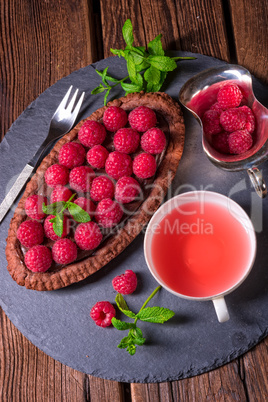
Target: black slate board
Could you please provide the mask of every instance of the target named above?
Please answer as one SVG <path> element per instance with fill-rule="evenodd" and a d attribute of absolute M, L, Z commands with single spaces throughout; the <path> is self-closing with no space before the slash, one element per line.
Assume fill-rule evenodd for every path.
<path fill-rule="evenodd" d="M 186 123 L 186 142 L 184 152 L 178 172 L 168 196 L 195 189 L 205 189 L 225 194 L 239 203 L 251 217 L 257 233 L 258 250 L 255 266 L 246 281 L 234 292 L 226 297 L 231 319 L 220 325 L 211 302 L 197 302 L 180 299 L 162 289 L 150 304 L 172 308 L 176 313 L 175 317 L 164 325 L 158 324 L 140 323 L 144 334 L 148 340 L 131 358 L 125 350 L 120 350 L 116 346 L 124 334 L 112 328 L 104 329 L 97 327 L 89 316 L 90 309 L 99 299 L 113 302 L 116 294 L 111 285 L 112 278 L 128 269 L 134 270 L 138 276 L 139 283 L 136 293 L 125 297 L 130 307 L 137 311 L 157 284 L 147 269 L 143 253 L 143 233 L 139 236 L 124 252 L 101 270 L 82 282 L 54 292 L 37 292 L 18 286 L 11 278 L 6 268 L 5 249 L 8 226 L 14 210 L 9 212 L 0 227 L 0 298 L 2 307 L 15 326 L 36 346 L 55 359 L 80 371 L 107 379 L 125 382 L 157 382 L 180 379 L 196 375 L 223 365 L 245 352 L 267 335 L 268 321 L 268 294 L 267 289 L 268 269 L 268 198 L 262 201 L 254 192 L 245 172 L 229 173 L 218 169 L 209 162 L 201 149 L 201 133 L 199 125 L 189 113 L 184 111 Z M 31 104 L 13 124 L 0 146 L 0 195 L 1 201 L 17 175 L 39 147 L 46 135 L 52 114 L 71 83 L 87 94 L 80 119 L 87 116 L 102 105 L 103 95 L 91 96 L 90 91 L 100 82 L 94 68 L 103 69 L 109 65 L 109 73 L 121 78 L 127 75 L 124 60 L 113 57 L 79 70 L 64 78 L 48 89 Z M 163 89 L 176 100 L 180 89 L 190 77 L 209 67 L 221 66 L 224 62 L 196 53 L 197 60 L 180 62 L 177 71 L 171 73 Z M 267 88 L 254 79 L 255 94 L 264 105 L 268 105 Z M 268 163 L 261 165 L 264 177 L 268 178 Z M 185 52 L 173 52 L 174 55 L 193 55 Z M 118 97 L 123 94 L 118 90 Z"/>

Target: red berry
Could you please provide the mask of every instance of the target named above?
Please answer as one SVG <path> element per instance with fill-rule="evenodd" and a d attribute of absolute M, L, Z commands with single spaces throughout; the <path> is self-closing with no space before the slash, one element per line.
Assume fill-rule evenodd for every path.
<path fill-rule="evenodd" d="M 246 116 L 241 109 L 242 108 L 232 108 L 222 112 L 220 116 L 220 123 L 224 130 L 230 132 L 231 132 L 243 129 L 246 123 Z"/>
<path fill-rule="evenodd" d="M 230 153 L 233 154 L 241 154 L 245 152 L 250 149 L 253 143 L 253 140 L 250 134 L 245 130 L 239 130 L 230 134 L 228 139 L 229 143 Z"/>
<path fill-rule="evenodd" d="M 122 108 L 115 106 L 109 106 L 105 111 L 103 117 L 103 124 L 105 125 L 106 129 L 110 131 L 115 132 L 126 125 L 127 121 L 128 121 L 127 114 Z"/>
<path fill-rule="evenodd" d="M 159 154 L 165 149 L 166 143 L 166 138 L 164 132 L 160 129 L 155 127 L 148 130 L 142 135 L 141 140 L 141 146 L 144 151 L 153 154 Z"/>
<path fill-rule="evenodd" d="M 77 256 L 77 247 L 75 243 L 72 240 L 68 239 L 58 239 L 54 244 L 52 248 L 52 257 L 55 262 L 59 264 L 69 264 L 76 260 Z"/>
<path fill-rule="evenodd" d="M 96 206 L 92 200 L 88 198 L 84 197 L 79 197 L 73 202 L 79 206 L 90 215 L 90 217 L 95 214 L 94 213 L 96 208 Z"/>
<path fill-rule="evenodd" d="M 114 195 L 114 185 L 113 181 L 109 178 L 105 176 L 98 176 L 93 180 L 91 189 L 90 194 L 92 200 L 97 202 L 103 200 L 101 199 L 109 198 L 113 199 Z"/>
<path fill-rule="evenodd" d="M 57 164 L 54 164 L 47 169 L 45 173 L 45 180 L 48 186 L 52 187 L 53 188 L 57 186 L 58 185 L 63 185 L 63 186 L 67 184 L 69 180 L 69 169 L 65 166 Z"/>
<path fill-rule="evenodd" d="M 17 231 L 17 237 L 20 242 L 24 247 L 29 248 L 33 247 L 33 246 L 41 244 L 43 242 L 44 234 L 43 227 L 41 223 L 33 220 L 27 220 L 23 222 L 22 222 L 19 227 Z"/>
<path fill-rule="evenodd" d="M 239 106 L 243 97 L 243 95 L 239 87 L 235 84 L 226 84 L 220 88 L 217 96 L 217 100 L 221 108 L 224 109 L 233 108 Z"/>
<path fill-rule="evenodd" d="M 60 164 L 65 166 L 70 169 L 71 169 L 77 166 L 81 166 L 84 163 L 86 154 L 85 148 L 80 144 L 75 142 L 71 142 L 64 144 L 61 148 L 59 152 L 58 159 Z"/>
<path fill-rule="evenodd" d="M 157 168 L 155 159 L 151 154 L 147 153 L 141 153 L 134 158 L 133 165 L 133 171 L 134 173 L 138 178 L 145 179 L 152 177 L 155 173 Z"/>
<path fill-rule="evenodd" d="M 144 132 L 151 128 L 155 126 L 157 122 L 157 120 L 155 112 L 151 109 L 145 106 L 139 106 L 130 112 L 129 117 L 129 122 L 132 128 L 140 132 Z"/>
<path fill-rule="evenodd" d="M 76 229 L 74 238 L 76 243 L 79 247 L 80 249 L 85 250 L 92 250 L 96 248 L 100 243 L 102 239 L 102 234 L 98 225 L 91 221 L 90 222 L 84 223 L 79 224 Z"/>
<path fill-rule="evenodd" d="M 205 112 L 202 118 L 203 127 L 204 131 L 207 135 L 212 135 L 220 133 L 222 131 L 222 127 L 220 125 L 220 115 L 218 111 L 214 110 L 209 110 Z"/>
<path fill-rule="evenodd" d="M 218 102 L 215 103 L 211 106 L 209 110 L 213 110 L 219 112 L 220 114 L 223 110 Z"/>
<path fill-rule="evenodd" d="M 50 222 L 51 219 L 55 218 L 55 215 L 48 215 L 44 222 L 44 232 L 46 237 L 54 241 L 60 239 L 60 237 L 55 234 L 53 227 L 53 222 Z M 69 234 L 70 230 L 70 222 L 66 215 L 65 217 L 64 215 L 63 224 L 63 232 L 61 238 L 62 238 L 66 237 Z"/>
<path fill-rule="evenodd" d="M 90 191 L 91 184 L 95 176 L 95 174 L 93 170 L 88 166 L 80 166 L 72 169 L 70 173 L 69 180 L 70 187 L 73 189 L 77 192 L 83 192 L 85 193 Z"/>
<path fill-rule="evenodd" d="M 67 202 L 73 194 L 71 190 L 66 187 L 59 185 L 55 187 L 51 194 L 50 201 L 52 203 L 56 202 L 63 201 Z"/>
<path fill-rule="evenodd" d="M 114 142 L 114 146 L 116 151 L 122 152 L 128 154 L 135 152 L 139 145 L 140 140 L 140 136 L 139 133 L 131 128 L 120 128 L 116 133 L 113 140 Z"/>
<path fill-rule="evenodd" d="M 46 272 L 50 267 L 52 263 L 52 257 L 50 249 L 48 247 L 41 245 L 36 245 L 28 250 L 25 255 L 24 260 L 27 267 L 29 269 L 34 272 Z"/>
<path fill-rule="evenodd" d="M 39 195 L 32 195 L 27 198 L 25 202 L 25 211 L 27 215 L 31 218 L 35 220 L 39 220 L 43 219 L 46 215 L 47 214 L 43 213 L 42 208 L 44 202 L 47 206 L 48 201 L 46 197 Z"/>
<path fill-rule="evenodd" d="M 130 176 L 132 173 L 132 160 L 130 156 L 124 153 L 121 153 L 117 151 L 115 151 L 110 153 L 106 161 L 105 166 L 105 170 L 108 175 L 117 180 L 121 177 L 126 176 Z"/>
<path fill-rule="evenodd" d="M 96 145 L 87 152 L 87 160 L 90 165 L 95 168 L 98 169 L 104 168 L 105 164 L 105 162 L 109 154 L 108 150 L 104 147 L 101 145 Z"/>
<path fill-rule="evenodd" d="M 116 314 L 116 312 L 113 306 L 110 302 L 106 301 L 100 301 L 102 302 L 97 302 L 92 308 L 90 313 L 90 317 L 95 321 L 96 325 L 100 326 L 101 327 L 106 327 L 111 325 L 112 319 Z"/>
<path fill-rule="evenodd" d="M 229 144 L 228 138 L 229 138 L 230 133 L 226 132 L 222 132 L 218 134 L 212 136 L 212 145 L 215 149 L 221 153 L 228 154 L 230 153 Z"/>
<path fill-rule="evenodd" d="M 86 120 L 85 122 L 80 129 L 78 133 L 78 138 L 83 145 L 87 147 L 92 147 L 96 145 L 101 144 L 105 140 L 106 134 L 106 130 L 104 126 L 100 123 L 96 121 L 92 120 Z"/>
<path fill-rule="evenodd" d="M 117 292 L 122 294 L 124 295 L 131 294 L 136 290 L 137 284 L 137 278 L 135 273 L 131 270 L 126 270 L 125 273 L 120 275 L 116 277 L 112 280 L 112 284 L 114 288 Z"/>
<path fill-rule="evenodd" d="M 255 128 L 256 121 L 255 120 L 255 116 L 252 110 L 247 106 L 242 106 L 241 108 L 240 106 L 238 110 L 242 111 L 246 116 L 246 121 L 244 129 L 245 129 L 251 134 L 254 132 Z"/>
<path fill-rule="evenodd" d="M 121 207 L 117 202 L 112 200 L 109 198 L 105 199 L 104 199 L 98 203 L 96 210 L 96 220 L 102 227 L 107 228 L 113 227 L 119 223 L 123 215 L 123 211 Z"/>
<path fill-rule="evenodd" d="M 141 188 L 138 182 L 132 177 L 122 177 L 117 181 L 115 189 L 115 198 L 118 202 L 125 203 L 129 203 L 133 201 L 140 193 L 141 192 Z"/>

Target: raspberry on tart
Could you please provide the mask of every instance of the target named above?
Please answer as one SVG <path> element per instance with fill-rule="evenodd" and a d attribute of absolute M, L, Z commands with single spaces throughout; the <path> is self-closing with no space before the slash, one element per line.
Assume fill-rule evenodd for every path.
<path fill-rule="evenodd" d="M 95 176 L 93 169 L 88 166 L 80 166 L 72 169 L 70 173 L 69 180 L 69 184 L 71 188 L 77 192 L 82 192 L 86 193 L 90 191 L 91 184 Z"/>
<path fill-rule="evenodd" d="M 131 157 L 127 154 L 116 151 L 110 153 L 106 161 L 105 166 L 105 170 L 107 174 L 116 180 L 124 176 L 130 176 L 132 173 L 132 161 Z"/>
<path fill-rule="evenodd" d="M 140 137 L 139 132 L 131 128 L 120 128 L 116 133 L 113 140 L 115 149 L 117 151 L 128 154 L 134 153 L 137 149 L 139 145 L 140 141 Z"/>
<path fill-rule="evenodd" d="M 87 153 L 87 161 L 93 168 L 100 169 L 105 167 L 105 163 L 107 158 L 108 158 L 109 152 L 104 146 L 100 145 L 94 145 Z"/>
<path fill-rule="evenodd" d="M 80 166 L 84 163 L 86 154 L 85 148 L 80 144 L 75 142 L 71 142 L 64 144 L 59 151 L 58 158 L 59 163 L 64 166 L 65 166 L 70 169 L 74 168 L 75 167 Z"/>
<path fill-rule="evenodd" d="M 49 248 L 43 245 L 36 245 L 28 250 L 25 255 L 24 261 L 28 269 L 34 272 L 45 272 L 50 268 L 52 263 L 52 259 L 51 252 Z"/>
<path fill-rule="evenodd" d="M 46 197 L 39 195 L 35 194 L 28 197 L 25 202 L 25 211 L 28 217 L 35 220 L 42 220 L 46 215 L 47 214 L 43 213 L 42 208 L 43 203 L 48 204 L 48 201 Z"/>
<path fill-rule="evenodd" d="M 37 221 L 33 220 L 27 220 L 23 222 L 22 222 L 19 227 L 17 231 L 17 237 L 20 242 L 24 247 L 29 248 L 30 248 L 36 245 L 40 245 L 43 241 L 44 235 L 43 227 L 41 223 Z"/>
<path fill-rule="evenodd" d="M 50 203 L 59 202 L 59 201 L 63 201 L 67 202 L 73 194 L 71 190 L 68 188 L 64 186 L 59 185 L 55 187 L 51 194 L 50 201 Z"/>
<path fill-rule="evenodd" d="M 48 215 L 44 222 L 44 233 L 46 237 L 54 241 L 58 240 L 58 239 L 66 237 L 69 234 L 70 230 L 70 221 L 66 215 L 64 216 L 63 221 L 63 231 L 61 237 L 58 236 L 55 232 L 53 228 L 53 222 L 50 222 L 51 219 L 55 218 L 55 215 Z"/>
<path fill-rule="evenodd" d="M 119 179 L 116 184 L 115 189 L 115 199 L 119 202 L 124 204 L 129 203 L 135 200 L 135 199 L 141 192 L 141 188 L 139 183 L 132 177 L 127 176 Z"/>
<path fill-rule="evenodd" d="M 102 234 L 98 225 L 94 222 L 90 221 L 91 222 L 83 223 L 79 224 L 76 229 L 74 239 L 79 248 L 83 250 L 92 250 L 99 246 L 100 243 L 102 239 Z"/>
<path fill-rule="evenodd" d="M 54 244 L 52 248 L 52 257 L 55 262 L 59 264 L 69 264 L 76 260 L 77 256 L 77 247 L 75 243 L 72 240 L 68 239 L 58 239 Z"/>
<path fill-rule="evenodd" d="M 114 195 L 115 187 L 113 182 L 112 179 L 106 176 L 102 175 L 97 177 L 93 180 L 90 192 L 90 195 L 93 201 L 98 202 L 102 200 L 102 199 L 109 198 L 113 199 Z"/>
<path fill-rule="evenodd" d="M 102 144 L 104 142 L 106 135 L 106 130 L 104 126 L 100 123 L 96 121 L 92 120 L 86 120 L 85 122 L 80 129 L 78 133 L 78 139 L 80 140 L 81 144 L 85 146 L 90 148 L 96 145 Z"/>
<path fill-rule="evenodd" d="M 144 132 L 153 127 L 156 125 L 157 121 L 156 115 L 154 111 L 150 108 L 146 106 L 140 106 L 131 111 L 128 117 L 129 122 L 132 128 L 140 132 Z"/>
<path fill-rule="evenodd" d="M 45 173 L 45 180 L 48 186 L 54 188 L 58 185 L 64 185 L 68 184 L 69 178 L 69 169 L 65 166 L 59 164 L 55 164 L 51 166 L 50 166 Z"/>
<path fill-rule="evenodd" d="M 127 123 L 128 119 L 126 111 L 121 108 L 117 106 L 110 106 L 104 111 L 103 118 L 103 123 L 107 130 L 112 131 L 110 132 L 115 132 L 121 128 L 123 128 Z"/>
<path fill-rule="evenodd" d="M 99 224 L 101 226 L 105 228 L 110 228 L 116 226 L 120 221 L 123 215 L 123 211 L 119 203 L 110 199 L 111 198 L 107 198 L 102 200 L 98 203 L 96 210 L 96 220 Z"/>
<path fill-rule="evenodd" d="M 142 135 L 141 140 L 141 148 L 146 152 L 153 154 L 159 154 L 164 151 L 166 144 L 166 137 L 164 133 L 161 129 L 155 127 L 148 130 Z"/>
<path fill-rule="evenodd" d="M 133 163 L 133 172 L 138 178 L 145 179 L 152 177 L 155 174 L 157 165 L 156 166 L 156 161 L 154 157 L 151 154 L 147 153 L 141 153 L 134 158 Z"/>

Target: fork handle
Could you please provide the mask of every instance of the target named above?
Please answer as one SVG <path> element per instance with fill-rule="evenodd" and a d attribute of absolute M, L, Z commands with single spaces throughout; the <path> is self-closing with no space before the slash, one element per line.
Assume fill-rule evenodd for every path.
<path fill-rule="evenodd" d="M 9 210 L 16 199 L 18 195 L 30 176 L 34 168 L 31 165 L 27 164 L 26 165 L 19 175 L 6 196 L 0 205 L 0 222 L 2 221 L 6 214 Z"/>

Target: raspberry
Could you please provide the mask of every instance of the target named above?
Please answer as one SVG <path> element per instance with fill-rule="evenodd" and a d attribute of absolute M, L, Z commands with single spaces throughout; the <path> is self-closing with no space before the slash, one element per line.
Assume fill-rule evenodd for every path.
<path fill-rule="evenodd" d="M 255 128 L 255 117 L 253 111 L 247 106 L 243 106 L 238 108 L 238 110 L 242 111 L 246 116 L 246 123 L 244 129 L 245 129 L 251 134 L 254 132 Z"/>
<path fill-rule="evenodd" d="M 56 235 L 53 229 L 53 222 L 50 222 L 51 219 L 55 218 L 55 215 L 48 215 L 44 222 L 44 232 L 46 237 L 54 241 L 60 239 L 60 237 Z M 69 234 L 70 230 L 70 223 L 69 219 L 65 216 L 64 215 L 63 224 L 63 232 L 61 238 L 62 238 L 66 237 Z"/>
<path fill-rule="evenodd" d="M 105 166 L 105 170 L 108 175 L 117 180 L 121 177 L 126 176 L 130 176 L 132 173 L 132 160 L 130 156 L 124 153 L 121 153 L 117 151 L 115 151 L 110 153 L 106 161 Z"/>
<path fill-rule="evenodd" d="M 100 201 L 105 198 L 111 198 L 111 200 L 114 196 L 114 185 L 113 181 L 109 178 L 105 176 L 98 176 L 93 180 L 91 189 L 90 194 L 91 197 L 93 201 Z"/>
<path fill-rule="evenodd" d="M 52 263 L 52 257 L 50 249 L 48 247 L 41 245 L 36 245 L 28 250 L 25 255 L 24 260 L 27 267 L 29 269 L 34 272 L 46 272 L 50 267 Z"/>
<path fill-rule="evenodd" d="M 96 208 L 96 206 L 92 200 L 88 198 L 84 197 L 79 197 L 73 202 L 79 206 L 91 216 L 95 214 L 94 213 Z"/>
<path fill-rule="evenodd" d="M 219 104 L 222 109 L 226 109 L 235 107 L 239 106 L 243 97 L 243 95 L 239 87 L 235 84 L 226 84 L 220 88 L 217 96 L 217 100 Z"/>
<path fill-rule="evenodd" d="M 20 242 L 24 247 L 29 248 L 33 247 L 33 246 L 41 244 L 43 242 L 44 234 L 43 227 L 41 223 L 33 220 L 27 220 L 23 222 L 22 222 L 19 227 L 17 231 L 17 237 Z"/>
<path fill-rule="evenodd" d="M 220 133 L 212 136 L 212 145 L 215 149 L 221 153 L 228 154 L 230 153 L 229 144 L 228 138 L 229 138 L 230 133 L 226 132 L 222 132 Z"/>
<path fill-rule="evenodd" d="M 122 294 L 125 295 L 133 293 L 136 289 L 137 285 L 137 278 L 135 273 L 131 270 L 126 270 L 125 273 L 120 275 L 116 277 L 112 280 L 112 284 L 114 288 L 117 292 Z"/>
<path fill-rule="evenodd" d="M 142 179 L 146 179 L 153 176 L 155 174 L 156 170 L 156 163 L 155 159 L 151 154 L 147 153 L 141 153 L 134 158 L 133 165 L 133 171 L 136 176 Z"/>
<path fill-rule="evenodd" d="M 77 256 L 77 247 L 75 243 L 72 240 L 68 239 L 58 239 L 54 244 L 52 248 L 52 257 L 55 262 L 59 264 L 69 264 L 76 260 Z"/>
<path fill-rule="evenodd" d="M 104 147 L 101 145 L 96 145 L 87 152 L 87 160 L 90 165 L 94 168 L 99 169 L 104 168 L 105 164 L 105 162 L 109 154 L 108 150 Z"/>
<path fill-rule="evenodd" d="M 127 115 L 127 114 L 122 108 L 115 106 L 109 106 L 105 111 L 103 117 L 103 124 L 105 125 L 106 129 L 110 131 L 115 132 L 126 125 L 128 120 Z"/>
<path fill-rule="evenodd" d="M 76 229 L 74 238 L 76 243 L 79 247 L 80 249 L 85 250 L 92 250 L 96 248 L 100 243 L 102 239 L 102 234 L 98 225 L 91 221 L 90 222 L 84 223 L 79 224 Z"/>
<path fill-rule="evenodd" d="M 134 178 L 130 177 L 122 177 L 117 181 L 115 189 L 115 198 L 118 202 L 125 203 L 129 203 L 133 201 L 139 194 L 141 192 L 141 188 L 139 184 Z"/>
<path fill-rule="evenodd" d="M 92 120 L 86 120 L 85 122 L 80 129 L 78 133 L 78 138 L 83 145 L 90 148 L 96 145 L 102 144 L 106 137 L 106 130 L 104 126 L 100 123 L 96 121 Z"/>
<path fill-rule="evenodd" d="M 68 201 L 72 195 L 73 194 L 71 190 L 66 187 L 59 185 L 55 187 L 51 194 L 50 201 L 52 203 L 62 201 Z"/>
<path fill-rule="evenodd" d="M 139 145 L 140 139 L 139 133 L 131 128 L 120 128 L 116 133 L 114 137 L 114 146 L 116 151 L 122 152 L 128 154 L 135 152 Z"/>
<path fill-rule="evenodd" d="M 94 171 L 88 166 L 80 166 L 72 169 L 70 173 L 69 180 L 70 187 L 76 191 L 77 192 L 85 192 L 83 193 L 89 192 L 91 185 L 93 179 L 94 179 L 95 175 Z"/>
<path fill-rule="evenodd" d="M 27 198 L 25 202 L 25 211 L 27 215 L 31 218 L 35 220 L 39 220 L 43 219 L 46 215 L 42 210 L 42 205 L 44 202 L 47 206 L 48 201 L 46 197 L 39 195 L 32 195 Z"/>
<path fill-rule="evenodd" d="M 96 220 L 101 226 L 105 228 L 109 228 L 113 227 L 120 222 L 121 219 L 123 215 L 123 211 L 121 207 L 117 202 L 112 200 L 109 198 L 105 199 L 104 199 L 98 203 L 96 210 Z"/>
<path fill-rule="evenodd" d="M 48 186 L 52 187 L 53 188 L 57 186 L 58 185 L 63 185 L 63 186 L 67 184 L 69 180 L 69 169 L 65 166 L 57 164 L 54 164 L 47 169 L 45 173 L 45 180 Z"/>
<path fill-rule="evenodd" d="M 230 153 L 233 154 L 241 154 L 245 152 L 250 149 L 253 143 L 253 140 L 250 134 L 245 130 L 239 130 L 230 134 L 228 139 L 229 143 Z"/>
<path fill-rule="evenodd" d="M 74 168 L 75 167 L 80 166 L 84 163 L 86 152 L 84 148 L 81 144 L 74 142 L 71 142 L 64 144 L 61 148 L 59 152 L 58 159 L 60 164 L 65 166 L 70 169 Z"/>
<path fill-rule="evenodd" d="M 232 108 L 222 112 L 220 116 L 220 123 L 224 130 L 230 132 L 231 132 L 243 129 L 246 123 L 246 116 L 240 108 Z"/>
<path fill-rule="evenodd" d="M 220 133 L 222 131 L 222 127 L 220 125 L 220 115 L 218 111 L 214 110 L 209 110 L 205 112 L 202 118 L 203 127 L 204 131 L 207 135 L 212 135 Z"/>
<path fill-rule="evenodd" d="M 211 106 L 209 110 L 213 110 L 219 112 L 220 114 L 223 110 L 218 102 L 215 103 Z"/>
<path fill-rule="evenodd" d="M 96 325 L 100 326 L 101 327 L 106 327 L 111 325 L 112 319 L 116 314 L 116 312 L 113 306 L 110 302 L 106 301 L 100 301 L 95 304 L 92 308 L 90 312 L 90 317 L 95 321 Z"/>
<path fill-rule="evenodd" d="M 143 134 L 141 138 L 141 146 L 144 151 L 153 154 L 158 154 L 162 152 L 165 148 L 166 144 L 166 138 L 164 132 L 158 128 L 155 127 L 150 129 Z"/>
<path fill-rule="evenodd" d="M 140 132 L 144 132 L 151 128 L 155 126 L 157 122 L 157 120 L 155 112 L 151 109 L 145 106 L 139 106 L 130 112 L 129 117 L 129 122 L 132 128 Z"/>

